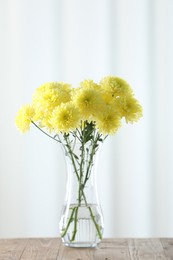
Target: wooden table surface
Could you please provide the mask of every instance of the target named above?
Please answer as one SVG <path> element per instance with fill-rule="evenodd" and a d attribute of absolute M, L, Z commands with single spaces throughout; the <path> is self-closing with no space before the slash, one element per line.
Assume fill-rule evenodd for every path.
<path fill-rule="evenodd" d="M 60 238 L 31 238 L 29 239 L 0 239 L 0 260 L 30 260 L 28 259 L 35 260 L 56 260 L 54 259 L 63 260 L 100 260 L 139 259 L 152 259 L 150 260 L 159 259 L 173 259 L 173 239 L 169 238 L 131 239 L 104 239 L 97 248 L 89 249 L 84 248 L 80 249 L 65 247 L 61 242 Z"/>

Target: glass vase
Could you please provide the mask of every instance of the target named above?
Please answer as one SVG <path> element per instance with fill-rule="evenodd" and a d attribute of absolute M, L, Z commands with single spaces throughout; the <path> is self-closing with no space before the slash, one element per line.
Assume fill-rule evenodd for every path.
<path fill-rule="evenodd" d="M 94 247 L 98 245 L 102 239 L 103 229 L 103 217 L 101 207 L 99 201 L 97 190 L 96 176 L 101 144 L 95 143 L 91 140 L 90 140 L 85 143 L 77 142 L 72 136 L 71 140 L 68 135 L 68 141 L 64 147 L 63 145 L 63 150 L 65 155 L 67 170 L 67 174 L 66 193 L 65 202 L 63 206 L 59 225 L 60 229 L 60 234 L 63 242 L 66 246 L 75 247 Z"/>

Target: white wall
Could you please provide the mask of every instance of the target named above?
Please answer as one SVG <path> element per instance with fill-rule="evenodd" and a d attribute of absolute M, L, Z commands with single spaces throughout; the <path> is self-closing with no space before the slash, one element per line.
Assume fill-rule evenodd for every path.
<path fill-rule="evenodd" d="M 90 78 L 97 81 L 102 77 L 110 74 L 119 76 L 126 79 L 132 87 L 144 110 L 144 118 L 134 125 L 124 125 L 114 137 L 110 137 L 105 143 L 102 151 L 98 177 L 99 192 L 105 220 L 105 237 L 120 237 L 173 236 L 173 204 L 171 199 L 173 195 L 173 128 L 172 117 L 173 105 L 172 100 L 173 34 L 172 23 L 173 2 L 169 0 L 150 1 L 140 0 L 72 0 L 36 0 L 25 1 L 19 0 L 0 0 L 0 58 L 1 75 L 0 80 L 0 180 L 0 237 L 26 237 L 59 236 L 58 223 L 65 192 L 65 166 L 60 148 L 55 143 L 44 136 L 33 127 L 29 133 L 22 135 L 16 130 L 14 123 L 14 116 L 20 105 L 29 102 L 34 89 L 46 81 L 65 81 L 70 82 L 74 85 L 85 79 Z"/>

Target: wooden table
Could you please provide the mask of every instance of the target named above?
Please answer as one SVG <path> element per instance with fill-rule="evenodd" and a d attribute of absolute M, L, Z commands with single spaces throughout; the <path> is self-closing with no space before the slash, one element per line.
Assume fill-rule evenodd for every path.
<path fill-rule="evenodd" d="M 60 238 L 31 238 L 29 239 L 0 239 L 0 260 L 36 260 L 34 259 L 41 260 L 56 260 L 54 259 L 63 260 L 100 260 L 139 259 L 152 259 L 150 260 L 159 259 L 173 259 L 173 239 L 169 238 L 137 239 L 104 239 L 97 248 L 89 249 L 78 249 L 65 247 L 61 242 Z"/>

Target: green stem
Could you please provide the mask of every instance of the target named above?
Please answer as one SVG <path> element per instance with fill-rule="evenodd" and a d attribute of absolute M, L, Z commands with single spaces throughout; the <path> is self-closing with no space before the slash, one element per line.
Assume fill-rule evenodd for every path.
<path fill-rule="evenodd" d="M 88 206 L 89 212 L 90 210 L 90 215 L 95 225 L 98 235 L 99 238 L 102 239 L 102 235 L 100 231 L 100 228 L 95 219 L 95 215 L 94 217 L 92 210 L 90 206 Z"/>
<path fill-rule="evenodd" d="M 62 143 L 60 141 L 48 134 L 43 130 L 33 121 L 30 122 L 43 133 L 55 141 Z"/>
<path fill-rule="evenodd" d="M 78 207 L 76 208 L 74 222 L 74 226 L 73 235 L 71 239 L 72 242 L 73 240 L 74 242 L 75 238 L 77 231 L 77 221 L 78 213 L 78 209 L 81 205 L 83 191 L 82 183 L 83 177 L 84 160 L 85 148 L 84 150 L 85 138 L 85 131 L 84 132 L 84 135 L 82 135 L 82 125 L 81 128 L 81 135 L 80 133 L 81 139 L 81 153 L 80 170 L 80 174 L 78 175 L 79 177 L 78 182 L 79 180 L 78 186 L 79 184 L 78 191 Z M 85 130 L 85 122 L 84 123 L 84 130 Z"/>
<path fill-rule="evenodd" d="M 81 129 L 81 136 L 83 137 L 81 141 L 81 154 L 80 169 L 79 185 L 78 197 L 78 201 L 79 205 L 80 206 L 82 198 L 81 190 L 82 191 L 83 191 L 83 187 L 82 183 L 83 177 L 84 165 L 85 161 L 84 163 L 85 149 L 84 150 L 85 141 L 85 121 L 84 124 L 84 135 L 82 135 L 82 126 Z"/>
<path fill-rule="evenodd" d="M 85 202 L 86 208 L 87 206 L 90 212 L 90 215 L 93 222 L 97 231 L 98 235 L 99 238 L 102 239 L 102 235 L 100 229 L 100 228 L 95 219 L 95 217 L 90 206 L 89 207 L 86 199 L 86 197 L 83 190 L 82 189 L 82 194 Z M 76 222 L 78 221 L 76 220 L 75 220 Z"/>
<path fill-rule="evenodd" d="M 75 209 L 75 206 L 72 210 L 72 212 L 68 221 L 67 225 L 65 229 L 61 234 L 61 235 L 63 238 L 66 234 L 70 224 L 72 222 Z"/>
<path fill-rule="evenodd" d="M 64 134 L 64 139 L 65 139 L 68 150 L 69 153 L 71 158 L 74 169 L 78 180 L 79 182 L 79 177 L 77 167 L 76 169 L 76 165 L 74 159 L 73 153 L 71 149 L 70 145 L 68 141 L 68 136 L 67 138 Z"/>
<path fill-rule="evenodd" d="M 100 137 L 100 136 L 97 132 L 97 134 L 94 139 L 94 136 L 96 132 L 94 132 L 93 139 L 92 149 L 89 155 L 89 159 L 88 163 L 85 178 L 83 182 L 83 175 L 85 160 L 84 161 L 85 153 L 85 144 L 87 139 L 86 139 L 88 135 L 87 130 L 85 133 L 85 127 L 86 125 L 84 123 L 84 128 L 81 127 L 81 134 L 78 129 L 78 133 L 81 139 L 80 138 L 81 146 L 81 153 L 80 158 L 81 156 L 80 164 L 79 162 L 74 155 L 73 151 L 72 150 L 70 141 L 68 140 L 68 136 L 64 135 L 64 138 L 66 142 L 66 146 L 68 150 L 72 163 L 75 172 L 78 180 L 78 203 L 77 207 L 74 207 L 66 227 L 62 235 L 63 236 L 65 235 L 72 221 L 74 221 L 73 234 L 72 232 L 71 242 L 75 240 L 76 235 L 77 231 L 78 214 L 78 210 L 81 205 L 82 197 L 83 197 L 84 202 L 90 213 L 91 218 L 95 226 L 99 238 L 102 239 L 102 236 L 100 228 L 96 220 L 91 208 L 88 203 L 85 195 L 84 190 L 86 184 L 89 178 L 89 174 L 91 166 L 93 162 L 93 158 L 96 151 L 97 143 Z M 80 166 L 79 170 L 79 174 L 76 167 L 74 158 L 76 159 Z"/>
<path fill-rule="evenodd" d="M 71 242 L 75 240 L 75 238 L 77 231 L 77 220 L 78 210 L 79 206 L 77 206 L 76 208 L 75 206 L 75 211 L 74 224 L 74 228 L 72 237 L 70 241 L 71 241 Z"/>
<path fill-rule="evenodd" d="M 100 137 L 100 136 L 98 133 L 97 136 L 96 141 L 95 139 L 92 146 L 92 150 L 91 151 L 89 160 L 88 165 L 86 172 L 86 174 L 84 182 L 84 187 L 86 183 L 89 178 L 89 171 L 91 167 L 93 160 L 94 155 L 95 153 L 95 149 L 98 141 Z"/>

